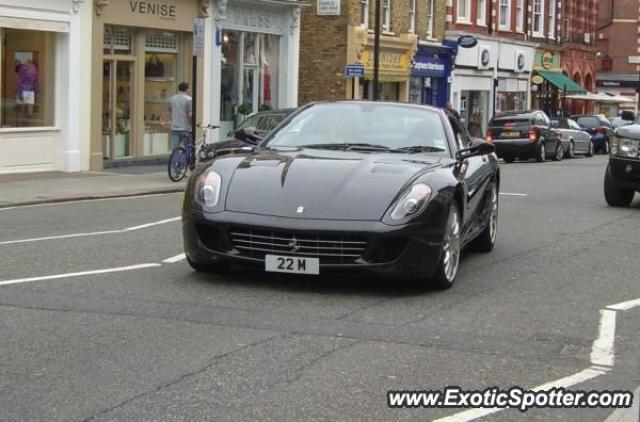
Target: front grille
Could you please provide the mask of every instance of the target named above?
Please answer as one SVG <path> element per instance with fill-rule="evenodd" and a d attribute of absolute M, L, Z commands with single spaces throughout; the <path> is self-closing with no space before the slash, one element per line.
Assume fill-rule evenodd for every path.
<path fill-rule="evenodd" d="M 293 233 L 286 231 L 277 231 L 265 229 L 259 229 L 240 227 L 233 227 L 228 231 L 234 246 L 242 256 L 258 259 L 264 259 L 265 254 L 278 254 L 314 257 L 319 258 L 321 264 L 352 264 L 361 257 L 367 246 L 367 237 L 357 235 Z"/>

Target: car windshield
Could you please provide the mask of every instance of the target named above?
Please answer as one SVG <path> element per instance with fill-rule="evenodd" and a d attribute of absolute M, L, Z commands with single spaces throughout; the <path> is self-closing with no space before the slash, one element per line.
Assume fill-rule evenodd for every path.
<path fill-rule="evenodd" d="M 379 150 L 448 153 L 449 147 L 443 121 L 436 111 L 423 108 L 385 103 L 374 104 L 370 103 L 345 102 L 339 103 L 316 104 L 302 111 L 272 135 L 266 145 L 270 147 L 308 147 L 333 149 L 340 148 L 358 148 L 372 151 Z"/>
<path fill-rule="evenodd" d="M 598 127 L 602 125 L 598 117 L 592 116 L 586 116 L 582 117 L 578 117 L 577 122 L 581 127 L 592 128 Z"/>
<path fill-rule="evenodd" d="M 252 127 L 260 131 L 269 131 L 276 127 L 287 115 L 284 113 L 260 113 L 249 117 L 240 124 L 237 129 Z"/>

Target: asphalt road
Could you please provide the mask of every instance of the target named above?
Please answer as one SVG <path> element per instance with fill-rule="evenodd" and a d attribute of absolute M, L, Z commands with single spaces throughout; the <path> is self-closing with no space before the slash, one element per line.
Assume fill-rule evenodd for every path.
<path fill-rule="evenodd" d="M 182 252 L 179 217 L 180 194 L 58 204 L 0 210 L 0 421 L 68 421 L 421 420 L 433 420 L 456 414 L 465 409 L 388 409 L 386 403 L 387 390 L 434 390 L 453 385 L 468 389 L 520 386 L 530 388 L 568 377 L 591 367 L 593 343 L 599 337 L 600 311 L 612 304 L 640 298 L 639 256 L 640 240 L 640 195 L 631 209 L 607 208 L 602 192 L 605 157 L 567 161 L 503 165 L 498 244 L 493 254 L 465 253 L 456 287 L 443 293 L 390 280 L 288 277 L 236 270 L 221 276 L 194 273 L 184 260 L 162 262 Z M 617 312 L 614 342 L 615 364 L 571 389 L 635 390 L 640 384 L 640 309 Z M 603 421 L 613 412 L 609 409 L 580 410 L 536 409 L 523 414 L 516 410 L 499 411 L 480 420 Z"/>

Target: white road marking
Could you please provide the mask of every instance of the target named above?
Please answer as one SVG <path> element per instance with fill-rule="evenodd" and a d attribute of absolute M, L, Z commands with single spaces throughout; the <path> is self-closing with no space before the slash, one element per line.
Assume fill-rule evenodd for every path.
<path fill-rule="evenodd" d="M 612 367 L 614 364 L 614 348 L 616 324 L 616 311 L 613 310 L 603 309 L 600 313 L 599 334 L 597 339 L 593 342 L 591 354 L 591 364 L 596 365 L 607 366 Z"/>
<path fill-rule="evenodd" d="M 22 205 L 4 207 L 0 207 L 0 212 L 5 211 L 26 208 L 40 207 L 60 205 L 66 205 L 89 202 L 111 201 L 118 200 L 126 200 L 139 199 L 153 197 L 158 196 L 183 194 L 183 192 L 164 192 L 166 193 L 146 194 L 140 195 L 122 196 L 101 198 L 73 200 L 53 202 L 36 204 Z"/>
<path fill-rule="evenodd" d="M 110 273 L 116 272 L 129 271 L 147 268 L 158 267 L 162 264 L 154 263 L 146 263 L 144 264 L 140 264 L 128 266 L 94 270 L 71 273 L 60 274 L 45 276 L 33 277 L 0 281 L 0 286 L 47 280 L 75 277 L 90 275 Z"/>
<path fill-rule="evenodd" d="M 608 310 L 609 309 L 620 311 L 627 311 L 636 307 L 640 307 L 640 298 L 632 300 L 628 301 L 627 301 L 612 305 L 607 306 Z"/>
<path fill-rule="evenodd" d="M 525 197 L 529 196 L 527 195 L 529 194 L 515 193 L 508 193 L 502 192 L 498 194 L 500 195 L 507 196 Z"/>
<path fill-rule="evenodd" d="M 554 381 L 534 387 L 530 390 L 537 391 L 549 390 L 553 388 L 567 388 L 587 381 L 607 373 L 607 371 L 591 367 L 582 371 Z M 464 422 L 480 418 L 492 414 L 497 413 L 506 409 L 500 408 L 480 408 L 476 409 L 472 409 L 455 414 L 450 416 L 435 420 L 434 422 Z"/>
<path fill-rule="evenodd" d="M 185 253 L 183 253 L 163 260 L 162 262 L 165 263 L 176 263 L 185 259 L 186 259 L 186 257 Z"/>
<path fill-rule="evenodd" d="M 154 222 L 122 229 L 103 231 L 79 233 L 53 236 L 5 241 L 0 241 L 0 245 L 4 245 L 33 242 L 51 240 L 71 238 L 94 236 L 122 233 L 126 232 L 133 231 L 168 223 L 174 222 L 180 220 L 181 217 L 175 217 Z"/>

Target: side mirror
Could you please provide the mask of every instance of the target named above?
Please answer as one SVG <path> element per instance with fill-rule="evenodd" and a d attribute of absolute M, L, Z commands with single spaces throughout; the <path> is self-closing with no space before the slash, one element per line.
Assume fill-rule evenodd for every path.
<path fill-rule="evenodd" d="M 495 152 L 495 147 L 492 143 L 486 142 L 479 143 L 474 146 L 472 141 L 472 146 L 468 148 L 460 150 L 456 153 L 456 158 L 459 162 L 471 157 L 491 154 Z"/>
<path fill-rule="evenodd" d="M 236 139 L 242 140 L 248 142 L 256 144 L 263 139 L 257 133 L 256 128 L 252 127 L 247 127 L 236 130 L 234 133 Z"/>

